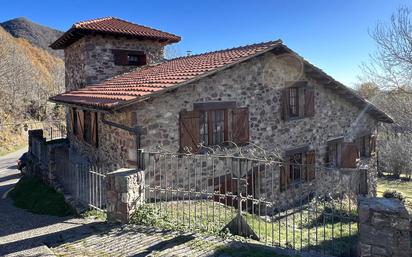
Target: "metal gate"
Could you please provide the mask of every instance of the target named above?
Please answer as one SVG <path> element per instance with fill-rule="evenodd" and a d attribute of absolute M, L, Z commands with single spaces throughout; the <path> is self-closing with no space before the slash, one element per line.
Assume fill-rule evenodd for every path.
<path fill-rule="evenodd" d="M 84 207 L 96 209 L 102 211 L 106 211 L 106 170 L 100 167 L 88 164 L 75 163 L 67 159 L 61 158 L 56 161 L 56 168 L 54 174 L 57 181 L 65 193 L 69 194 L 76 202 L 78 204 Z"/>
<path fill-rule="evenodd" d="M 293 183 L 289 183 L 287 187 L 281 186 L 283 163 L 268 158 L 262 159 L 250 157 L 213 154 L 196 155 L 192 154 L 157 152 L 141 152 L 141 161 L 145 171 L 145 194 L 146 204 L 156 209 L 162 220 L 183 229 L 215 233 L 233 233 L 258 239 L 265 244 L 302 251 L 314 251 L 321 254 L 339 256 L 355 256 L 357 237 L 357 209 L 355 184 L 359 177 L 345 175 L 336 170 L 315 166 L 315 177 L 311 178 L 305 173 L 308 167 L 301 165 L 295 168 L 299 173 L 294 172 Z"/>

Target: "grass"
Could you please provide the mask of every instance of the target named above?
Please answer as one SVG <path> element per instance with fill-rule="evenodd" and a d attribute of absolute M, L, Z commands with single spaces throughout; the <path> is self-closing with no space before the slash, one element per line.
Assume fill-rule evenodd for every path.
<path fill-rule="evenodd" d="M 93 209 L 89 209 L 82 213 L 81 216 L 84 218 L 89 218 L 99 220 L 105 220 L 107 219 L 107 215 L 106 212 L 101 211 Z"/>
<path fill-rule="evenodd" d="M 402 194 L 405 198 L 405 205 L 409 212 L 410 213 L 412 213 L 412 180 L 408 181 L 403 179 L 395 179 L 389 176 L 385 176 L 378 179 L 378 186 L 377 190 L 378 196 L 382 196 L 383 192 L 386 190 L 395 190 L 402 193 Z"/>
<path fill-rule="evenodd" d="M 65 201 L 63 195 L 57 192 L 51 187 L 43 183 L 38 177 L 33 177 L 23 176 L 16 185 L 14 189 L 9 193 L 9 197 L 14 201 L 14 205 L 20 208 L 25 209 L 33 213 L 40 214 L 50 215 L 55 216 L 66 216 L 74 214 L 73 210 Z"/>
<path fill-rule="evenodd" d="M 331 208 L 331 203 L 323 205 L 317 205 L 318 209 L 309 208 L 309 206 L 300 210 L 289 210 L 278 214 L 274 217 L 270 218 L 251 214 L 247 212 L 243 212 L 243 216 L 249 225 L 264 244 L 300 250 L 315 250 L 338 256 L 347 256 L 352 249 L 356 244 L 357 226 L 356 213 L 350 213 L 344 210 L 336 211 L 336 208 Z M 226 231 L 222 232 L 222 228 L 236 216 L 238 210 L 216 202 L 203 200 L 195 201 L 179 201 L 163 203 L 151 203 L 139 208 L 132 220 L 135 223 L 155 226 L 166 229 L 171 229 L 185 231 L 196 231 L 202 233 L 208 233 L 219 234 L 225 237 L 231 234 Z"/>

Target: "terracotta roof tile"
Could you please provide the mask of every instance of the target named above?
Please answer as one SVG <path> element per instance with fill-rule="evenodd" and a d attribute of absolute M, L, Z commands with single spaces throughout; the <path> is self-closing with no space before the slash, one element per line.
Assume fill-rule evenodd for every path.
<path fill-rule="evenodd" d="M 101 18 L 84 21 L 76 23 L 65 33 L 53 43 L 50 46 L 51 48 L 56 49 L 61 49 L 66 47 L 74 42 L 83 36 L 85 32 L 95 32 L 109 34 L 125 35 L 127 36 L 157 40 L 164 41 L 171 43 L 179 42 L 181 39 L 179 36 L 148 27 L 126 21 L 118 18 L 112 17 L 104 17 L 106 18 Z"/>
<path fill-rule="evenodd" d="M 142 96 L 145 96 L 194 79 L 225 67 L 256 55 L 271 49 L 280 44 L 280 41 L 271 41 L 269 42 L 251 45 L 235 48 L 174 59 L 155 65 L 142 68 L 112 78 L 97 85 L 91 85 L 78 90 L 64 93 L 51 98 L 52 101 L 108 109 L 124 104 L 130 101 L 135 100 Z"/>

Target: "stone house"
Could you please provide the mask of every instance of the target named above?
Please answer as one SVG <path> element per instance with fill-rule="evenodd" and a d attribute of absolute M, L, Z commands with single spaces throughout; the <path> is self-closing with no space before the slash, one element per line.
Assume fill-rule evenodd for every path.
<path fill-rule="evenodd" d="M 280 190 L 284 191 L 297 180 L 312 180 L 320 176 L 311 169 L 302 170 L 302 164 L 325 166 L 339 170 L 356 168 L 362 163 L 369 164 L 370 191 L 373 195 L 375 171 L 373 167 L 378 122 L 393 123 L 391 118 L 362 97 L 298 55 L 279 40 L 167 60 L 163 56 L 165 46 L 180 41 L 180 37 L 175 35 L 135 24 L 111 17 L 76 23 L 50 46 L 54 49 L 64 49 L 66 73 L 66 92 L 50 98 L 53 102 L 65 105 L 67 110 L 68 137 L 71 151 L 78 153 L 92 162 L 104 165 L 115 164 L 121 167 L 134 167 L 137 161 L 137 149 L 151 149 L 159 145 L 172 151 L 184 151 L 188 149 L 200 153 L 205 149 L 200 145 L 211 146 L 233 142 L 242 147 L 256 145 L 268 151 L 278 151 L 289 165 L 277 175 Z"/>

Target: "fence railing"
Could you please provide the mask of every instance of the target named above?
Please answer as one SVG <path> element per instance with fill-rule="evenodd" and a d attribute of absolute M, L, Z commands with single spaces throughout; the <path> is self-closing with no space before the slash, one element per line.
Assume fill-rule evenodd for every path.
<path fill-rule="evenodd" d="M 257 239 L 266 244 L 303 251 L 314 251 L 320 254 L 339 256 L 355 256 L 357 236 L 357 215 L 356 190 L 359 177 L 356 172 L 344 173 L 323 167 L 310 167 L 297 163 L 285 165 L 279 162 L 235 156 L 221 156 L 147 152 L 142 152 L 141 161 L 145 171 L 145 194 L 146 204 L 158 211 L 163 221 L 190 230 L 200 230 L 212 232 L 230 232 Z M 313 168 L 315 175 L 307 173 Z M 285 176 L 285 168 L 290 172 Z"/>
<path fill-rule="evenodd" d="M 106 209 L 106 172 L 103 168 L 87 164 L 75 163 L 69 160 L 62 158 L 57 158 L 56 162 L 55 177 L 58 182 L 66 193 L 70 194 L 77 203 L 83 206 L 103 211 Z"/>

